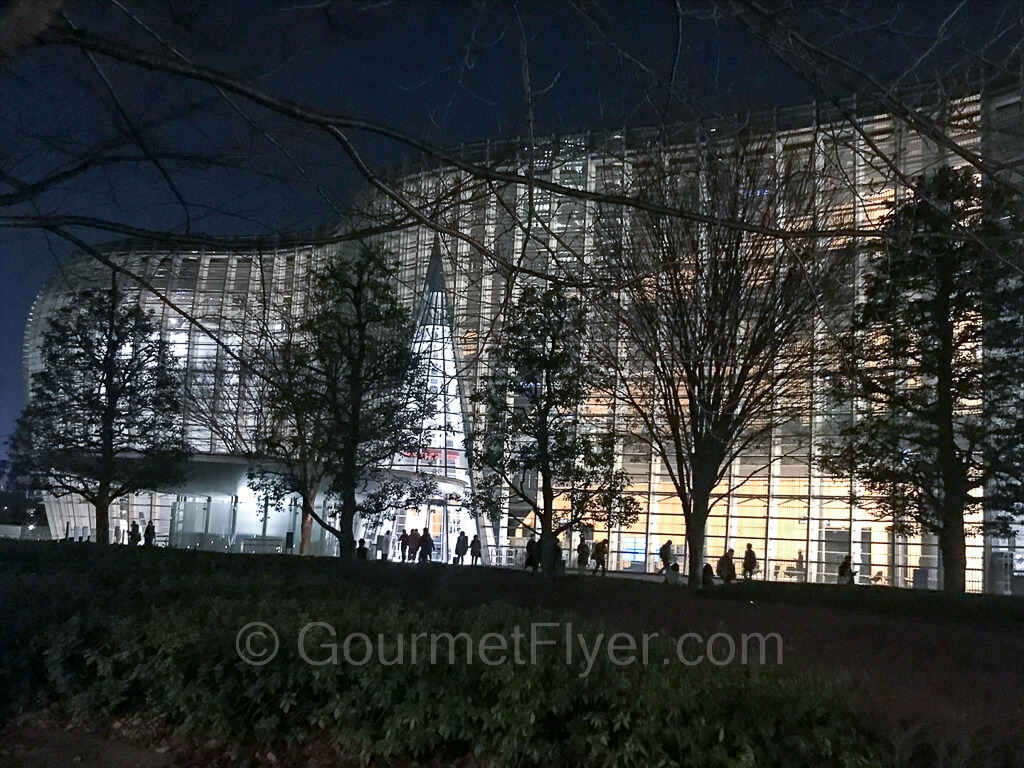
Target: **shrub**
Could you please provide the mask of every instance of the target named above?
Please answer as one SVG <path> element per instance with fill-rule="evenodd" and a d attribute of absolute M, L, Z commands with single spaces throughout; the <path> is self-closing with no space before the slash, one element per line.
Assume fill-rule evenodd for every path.
<path fill-rule="evenodd" d="M 858 728 L 855 714 L 831 690 L 773 668 L 745 669 L 659 664 L 675 650 L 666 643 L 651 644 L 652 665 L 615 666 L 602 653 L 587 676 L 582 658 L 567 665 L 564 632 L 555 632 L 534 665 L 465 663 L 461 649 L 454 664 L 425 662 L 385 665 L 375 658 L 360 667 L 345 663 L 341 640 L 356 632 L 371 638 L 374 657 L 396 658 L 399 636 L 408 662 L 412 634 L 467 633 L 474 640 L 491 631 L 510 639 L 516 626 L 528 637 L 530 622 L 570 623 L 573 619 L 495 605 L 472 609 L 419 611 L 358 591 L 337 599 L 240 601 L 215 598 L 167 614 L 154 610 L 104 623 L 89 623 L 75 617 L 47 633 L 41 644 L 50 690 L 72 714 L 121 716 L 142 711 L 181 733 L 210 735 L 254 745 L 300 745 L 313 739 L 327 739 L 342 753 L 369 761 L 418 760 L 472 755 L 484 764 L 561 765 L 687 765 L 716 766 L 809 765 L 864 766 L 880 764 L 871 737 Z M 235 646 L 236 632 L 256 617 L 275 628 L 282 642 L 277 656 L 264 666 L 250 666 L 239 659 Z M 314 667 L 301 657 L 296 639 L 310 621 L 326 621 L 335 628 L 340 663 Z M 306 635 L 305 651 L 316 661 L 330 657 L 327 630 Z M 576 623 L 572 628 L 592 640 L 605 629 Z M 357 661 L 365 651 L 361 639 L 348 649 Z"/>
<path fill-rule="evenodd" d="M 589 673 L 578 646 L 567 664 L 566 623 L 592 643 L 609 629 L 571 616 L 500 604 L 455 608 L 405 602 L 384 590 L 342 579 L 322 562 L 158 552 L 113 551 L 84 557 L 80 548 L 39 549 L 14 558 L 0 548 L 0 606 L 13 620 L 0 623 L 2 674 L 19 684 L 22 700 L 42 697 L 80 718 L 144 716 L 181 735 L 218 739 L 247 748 L 286 747 L 299 752 L 328 743 L 340 755 L 377 765 L 463 762 L 480 765 L 653 766 L 884 766 L 880 742 L 858 722 L 857 714 L 830 684 L 776 667 L 718 667 L 660 663 L 675 656 L 673 641 L 659 638 L 650 644 L 650 664 L 614 665 L 605 652 L 598 654 Z M 331 624 L 341 658 L 343 638 L 360 632 L 374 641 L 384 636 L 384 660 L 392 659 L 404 637 L 405 664 L 310 664 L 302 658 L 297 641 L 303 627 L 315 621 Z M 555 643 L 538 651 L 536 664 L 483 664 L 477 654 L 479 639 L 491 631 L 511 640 L 515 627 L 528 636 L 532 621 L 559 624 L 545 633 Z M 466 663 L 462 645 L 455 664 L 427 662 L 411 663 L 410 636 L 466 632 L 474 640 L 473 663 Z M 268 623 L 281 639 L 278 654 L 262 667 L 246 664 L 236 651 L 236 634 L 252 620 Z M 310 630 L 304 647 L 313 660 L 327 657 L 329 634 L 322 628 Z M 349 649 L 362 656 L 361 641 Z"/>

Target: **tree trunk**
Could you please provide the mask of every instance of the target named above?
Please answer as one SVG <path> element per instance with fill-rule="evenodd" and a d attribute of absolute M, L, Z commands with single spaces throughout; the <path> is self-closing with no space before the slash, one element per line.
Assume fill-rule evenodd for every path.
<path fill-rule="evenodd" d="M 535 552 L 534 556 L 539 557 L 544 581 L 549 586 L 553 583 L 555 576 L 554 571 L 555 551 L 558 546 L 557 537 L 553 531 L 555 490 L 553 477 L 549 467 L 550 455 L 547 449 L 548 443 L 546 436 L 547 432 L 543 430 L 545 436 L 540 444 L 542 465 L 541 472 L 542 479 L 541 486 L 543 511 L 540 516 L 541 528 L 541 533 L 538 545 L 539 552 Z"/>
<path fill-rule="evenodd" d="M 943 560 L 942 564 L 943 574 L 943 591 L 948 594 L 963 595 L 966 589 L 965 579 L 966 563 L 966 539 L 962 518 L 955 515 L 948 515 L 942 529 L 939 533 L 939 544 Z"/>
<path fill-rule="evenodd" d="M 707 518 L 709 513 L 711 492 L 715 482 L 713 472 L 703 472 L 695 471 L 693 475 L 693 486 L 690 492 L 690 513 L 686 520 L 686 535 L 688 550 L 688 586 L 692 589 L 700 589 L 702 585 L 702 573 L 704 562 L 704 548 Z"/>
<path fill-rule="evenodd" d="M 112 500 L 106 494 L 97 496 L 94 503 L 95 519 L 96 524 L 95 529 L 96 543 L 102 545 L 110 545 L 109 507 Z"/>
<path fill-rule="evenodd" d="M 704 561 L 705 524 L 696 525 L 694 521 L 694 515 L 691 514 L 686 527 L 686 539 L 688 551 L 688 588 L 693 589 L 700 589 L 702 584 L 702 572 Z"/>
<path fill-rule="evenodd" d="M 556 575 L 555 570 L 556 556 L 560 551 L 556 535 L 550 530 L 550 526 L 546 526 L 542 525 L 542 531 L 538 546 L 540 551 L 541 565 L 544 580 L 547 584 L 551 584 L 554 580 Z M 544 528 L 549 528 L 545 532 Z"/>
<path fill-rule="evenodd" d="M 299 555 L 309 555 L 311 552 L 311 541 L 313 522 L 313 500 L 309 498 L 303 497 L 302 502 L 302 510 Z"/>
<path fill-rule="evenodd" d="M 346 485 L 341 491 L 342 502 L 339 529 L 339 542 L 342 557 L 354 559 L 355 552 L 354 525 L 357 511 L 356 488 Z"/>
<path fill-rule="evenodd" d="M 964 510 L 968 500 L 968 470 L 959 456 L 957 433 L 958 416 L 956 411 L 955 370 L 957 366 L 955 350 L 955 328 L 951 298 L 954 293 L 953 277 L 956 266 L 952 251 L 948 251 L 939 266 L 939 282 L 933 307 L 936 335 L 939 342 L 936 377 L 935 417 L 937 422 L 937 460 L 941 489 L 940 514 L 943 528 L 939 531 L 939 544 L 943 559 L 943 590 L 949 594 L 965 594 L 966 543 L 964 529 Z"/>

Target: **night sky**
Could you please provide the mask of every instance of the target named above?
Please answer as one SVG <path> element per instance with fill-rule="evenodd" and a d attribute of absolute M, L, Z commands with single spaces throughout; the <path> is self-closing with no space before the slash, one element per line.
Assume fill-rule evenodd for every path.
<path fill-rule="evenodd" d="M 711 13 L 711 5 L 685 2 L 686 16 L 677 17 L 672 2 L 403 2 L 267 3 L 255 2 L 129 2 L 133 17 L 108 2 L 66 3 L 64 13 L 75 27 L 250 80 L 269 93 L 316 108 L 379 122 L 441 146 L 527 134 L 531 125 L 523 86 L 525 69 L 533 90 L 534 131 L 544 134 L 634 126 L 811 101 L 816 95 L 744 27 Z M 0 78 L 0 196 L 74 164 L 84 156 L 107 160 L 14 204 L 0 197 L 0 217 L 82 216 L 162 231 L 238 235 L 305 229 L 333 222 L 360 181 L 347 157 L 323 134 L 177 76 L 155 73 L 59 45 L 35 45 L 15 53 Z M 876 25 L 897 3 L 835 3 L 860 15 L 855 19 L 838 10 L 807 11 L 799 18 L 804 31 L 832 51 L 852 54 L 875 75 L 907 84 L 972 54 L 1003 31 L 997 47 L 1020 44 L 1020 11 L 1013 2 L 970 2 L 947 21 L 951 43 L 930 51 L 935 33 L 957 2 L 917 2 L 897 14 L 893 24 Z M 21 346 L 28 310 L 37 292 L 75 247 L 61 236 L 0 221 L 0 438 L 6 442 L 22 406 Z M 398 163 L 411 152 L 402 145 L 356 132 L 349 137 L 371 166 L 378 169 Z M 76 226 L 65 230 L 89 244 L 119 240 L 113 232 Z M 911 72 L 910 67 L 927 50 L 928 58 Z"/>

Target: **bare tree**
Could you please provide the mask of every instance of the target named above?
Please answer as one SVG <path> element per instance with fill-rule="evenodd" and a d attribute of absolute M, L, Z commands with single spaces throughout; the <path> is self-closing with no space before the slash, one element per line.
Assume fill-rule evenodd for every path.
<path fill-rule="evenodd" d="M 279 512 L 285 497 L 294 493 L 301 501 L 299 555 L 310 555 L 314 520 L 329 529 L 334 529 L 315 512 L 315 503 L 329 481 L 332 458 L 331 426 L 325 417 L 324 383 L 316 357 L 304 328 L 290 319 L 266 336 L 261 349 L 246 360 L 246 368 L 260 372 L 261 379 L 256 407 L 263 417 L 254 435 L 254 444 L 250 456 L 255 463 L 249 474 L 249 485 Z"/>
<path fill-rule="evenodd" d="M 641 212 L 627 222 L 623 251 L 607 253 L 604 265 L 613 288 L 602 300 L 616 329 L 604 353 L 619 373 L 616 395 L 626 407 L 633 433 L 650 444 L 677 492 L 685 520 L 691 585 L 699 585 L 704 556 L 705 525 L 713 503 L 724 497 L 730 465 L 742 452 L 785 431 L 792 442 L 805 434 L 809 400 L 813 339 L 820 292 L 842 267 L 845 252 L 818 238 L 783 239 Z M 828 207 L 828 192 L 820 188 L 813 158 L 803 158 L 803 164 L 775 156 L 773 141 L 746 140 L 737 134 L 732 140 L 698 137 L 689 159 L 654 152 L 646 165 L 636 170 L 635 183 L 645 197 L 662 206 L 704 211 L 710 217 L 743 222 L 752 229 L 788 228 L 794 232 L 816 227 Z M 677 163 L 688 164 L 685 174 Z"/>
<path fill-rule="evenodd" d="M 735 0 L 649 8 L 672 34 L 653 47 L 617 22 L 632 11 L 606 3 L 576 3 L 557 9 L 485 2 L 444 19 L 465 43 L 437 97 L 436 111 L 411 130 L 379 117 L 326 106 L 279 87 L 279 77 L 318 46 L 346 47 L 345 29 L 377 34 L 395 13 L 406 13 L 411 25 L 432 15 L 414 4 L 341 3 L 256 7 L 242 19 L 215 3 L 186 2 L 165 13 L 137 3 L 98 3 L 85 10 L 61 3 L 25 0 L 4 6 L 5 30 L 10 30 L 8 84 L 16 98 L 35 99 L 50 76 L 89 121 L 40 127 L 30 111 L 7 108 L 0 122 L 8 152 L 0 169 L 0 228 L 44 232 L 78 247 L 102 235 L 138 236 L 165 245 L 235 247 L 217 234 L 293 230 L 298 222 L 339 216 L 354 180 L 395 201 L 397 227 L 416 224 L 444 231 L 504 268 L 522 268 L 484 238 L 440 222 L 429 203 L 412 199 L 378 169 L 381 162 L 413 153 L 487 183 L 508 184 L 570 200 L 589 200 L 686 218 L 701 217 L 698 210 L 660 208 L 637 194 L 617 195 L 536 175 L 544 131 L 572 129 L 569 115 L 556 113 L 557 94 L 589 86 L 549 51 L 548 28 L 566 26 L 588 54 L 596 47 L 615 65 L 614 82 L 595 70 L 603 98 L 580 106 L 606 126 L 704 119 L 726 108 L 700 95 L 708 85 L 690 79 L 683 64 L 722 23 L 764 45 L 778 60 L 771 69 L 826 103 L 835 104 L 836 119 L 860 133 L 882 163 L 894 150 L 872 139 L 863 115 L 884 112 L 982 170 L 1012 185 L 1021 162 L 983 156 L 966 132 L 949 131 L 949 111 L 904 97 L 902 87 L 939 82 L 965 58 L 979 77 L 989 71 L 1012 79 L 1023 21 L 1007 6 L 997 30 L 982 38 L 962 3 L 928 16 L 927 34 L 920 34 L 912 4 L 900 3 L 886 16 L 840 4 L 782 4 Z M 523 89 L 502 89 L 504 102 L 489 106 L 500 117 L 482 136 L 519 134 L 537 148 L 525 166 L 512 172 L 495 158 L 468 158 L 444 147 L 443 117 L 457 110 L 460 98 L 486 104 L 491 95 L 473 90 L 494 84 L 475 62 L 484 57 L 517 69 Z M 911 54 L 901 70 L 875 72 L 868 57 L 881 46 L 902 52 L 903 44 Z M 76 206 L 67 190 L 88 191 L 88 205 Z M 947 104 L 959 94 L 948 84 L 938 96 Z M 841 100 L 860 93 L 857 109 Z M 330 241 L 332 232 L 316 232 L 316 241 Z M 714 86 L 728 92 L 735 84 L 723 81 Z"/>

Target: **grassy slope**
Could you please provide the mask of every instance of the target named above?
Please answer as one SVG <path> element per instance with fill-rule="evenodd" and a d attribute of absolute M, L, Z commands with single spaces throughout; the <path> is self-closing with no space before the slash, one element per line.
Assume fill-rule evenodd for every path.
<path fill-rule="evenodd" d="M 339 595 L 350 585 L 372 590 L 376 600 L 413 612 L 497 602 L 528 608 L 540 607 L 635 633 L 656 632 L 677 637 L 684 632 L 777 632 L 784 639 L 786 667 L 841 671 L 850 682 L 850 693 L 869 718 L 892 727 L 896 737 L 914 731 L 937 751 L 957 745 L 973 754 L 988 749 L 1006 755 L 1016 749 L 1024 714 L 1024 600 L 979 595 L 952 601 L 940 595 L 875 588 L 844 589 L 810 585 L 738 584 L 701 596 L 653 582 L 569 576 L 548 590 L 533 574 L 464 567 L 420 566 L 258 556 L 237 557 L 192 552 L 127 550 L 98 551 L 91 546 L 0 543 L 0 649 L 7 659 L 19 659 L 9 648 L 79 614 L 88 623 L 99 623 L 148 607 L 170 614 L 177 608 L 216 599 L 251 604 L 257 597 Z M 6 665 L 6 683 L 24 690 L 40 683 L 41 669 Z"/>

